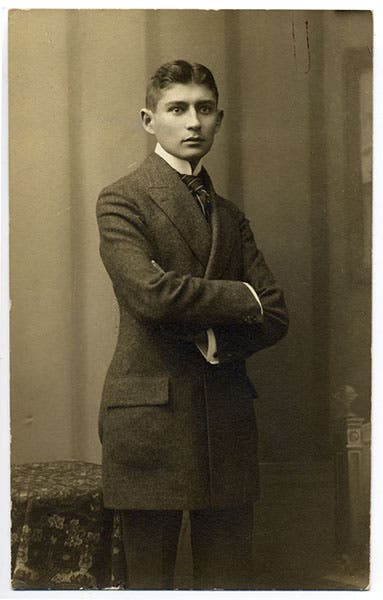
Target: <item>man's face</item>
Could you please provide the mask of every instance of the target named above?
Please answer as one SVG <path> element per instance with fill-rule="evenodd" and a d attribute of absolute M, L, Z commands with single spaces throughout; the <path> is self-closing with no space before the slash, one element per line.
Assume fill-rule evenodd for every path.
<path fill-rule="evenodd" d="M 155 135 L 160 145 L 168 152 L 177 157 L 188 161 L 194 166 L 210 149 L 213 143 L 215 135 L 219 128 L 223 117 L 223 112 L 218 110 L 213 92 L 207 86 L 193 83 L 183 84 L 177 83 L 165 88 L 162 92 L 155 110 L 143 109 L 141 113 L 144 128 L 150 133 Z"/>

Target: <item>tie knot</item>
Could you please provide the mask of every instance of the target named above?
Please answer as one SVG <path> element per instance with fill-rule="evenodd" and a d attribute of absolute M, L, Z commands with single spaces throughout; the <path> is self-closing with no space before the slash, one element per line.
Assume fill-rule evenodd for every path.
<path fill-rule="evenodd" d="M 180 174 L 181 179 L 187 186 L 197 200 L 204 215 L 207 221 L 210 222 L 211 213 L 212 209 L 210 200 L 209 193 L 206 189 L 205 184 L 201 176 L 196 176 L 184 174 Z"/>
<path fill-rule="evenodd" d="M 184 174 L 181 174 L 181 178 L 182 180 L 192 192 L 197 194 L 205 192 L 207 194 L 208 194 L 207 190 L 206 190 L 204 182 L 201 176 L 197 176 Z"/>

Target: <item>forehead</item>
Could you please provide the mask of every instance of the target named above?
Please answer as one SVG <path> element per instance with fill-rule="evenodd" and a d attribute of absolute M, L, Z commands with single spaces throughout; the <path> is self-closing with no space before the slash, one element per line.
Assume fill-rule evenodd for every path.
<path fill-rule="evenodd" d="M 201 84 L 193 83 L 181 84 L 183 83 L 174 83 L 163 89 L 160 94 L 158 101 L 158 105 L 163 105 L 174 102 L 184 102 L 188 103 L 205 102 L 216 102 L 215 96 L 212 90 L 205 85 Z"/>

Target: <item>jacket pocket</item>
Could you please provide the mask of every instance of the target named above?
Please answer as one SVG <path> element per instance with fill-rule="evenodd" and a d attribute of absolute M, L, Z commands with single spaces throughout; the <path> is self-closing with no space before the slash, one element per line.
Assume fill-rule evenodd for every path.
<path fill-rule="evenodd" d="M 154 376 L 146 375 L 130 375 L 114 377 L 109 376 L 105 384 L 104 391 L 104 401 L 107 408 L 122 407 L 147 406 L 153 406 L 164 405 L 169 402 L 169 377 L 166 375 L 158 375 Z"/>

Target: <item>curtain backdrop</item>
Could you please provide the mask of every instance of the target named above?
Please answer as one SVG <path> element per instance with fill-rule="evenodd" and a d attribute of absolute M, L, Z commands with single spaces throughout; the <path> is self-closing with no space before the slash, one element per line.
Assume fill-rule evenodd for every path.
<path fill-rule="evenodd" d="M 351 49 L 367 54 L 371 47 L 371 16 L 368 12 L 338 11 L 54 10 L 13 10 L 9 18 L 10 188 L 11 255 L 11 389 L 13 460 L 17 462 L 74 459 L 100 462 L 100 447 L 97 436 L 97 414 L 105 372 L 113 352 L 118 325 L 118 316 L 111 285 L 99 257 L 95 205 L 99 190 L 140 163 L 153 147 L 153 139 L 143 131 L 139 118 L 147 79 L 162 62 L 179 58 L 208 65 L 216 76 L 225 120 L 206 163 L 217 190 L 246 210 L 258 242 L 287 297 L 291 320 L 290 334 L 277 346 L 250 359 L 249 371 L 260 394 L 257 410 L 261 440 L 261 458 L 266 461 L 321 457 L 328 452 L 330 396 L 343 384 L 353 385 L 368 408 L 370 327 L 368 273 L 360 276 L 361 258 L 350 259 L 354 245 L 369 248 L 369 217 L 358 213 L 358 199 L 351 205 L 345 181 L 358 176 L 360 165 L 348 152 L 353 140 L 345 134 L 345 99 L 349 96 L 344 68 Z M 361 120 L 358 101 L 350 107 L 349 120 L 357 138 Z"/>

